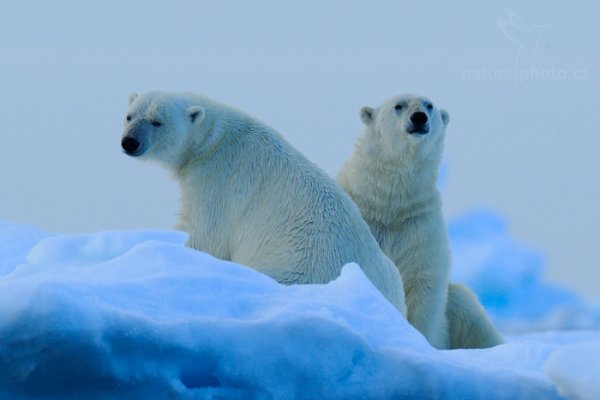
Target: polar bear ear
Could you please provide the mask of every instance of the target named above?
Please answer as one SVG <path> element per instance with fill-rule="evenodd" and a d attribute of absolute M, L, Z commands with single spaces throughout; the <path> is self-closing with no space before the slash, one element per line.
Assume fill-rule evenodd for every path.
<path fill-rule="evenodd" d="M 373 116 L 374 112 L 373 108 L 365 106 L 360 111 L 360 115 L 361 119 L 365 125 L 370 125 L 373 120 Z"/>
<path fill-rule="evenodd" d="M 131 93 L 129 96 L 128 102 L 129 100 L 129 105 L 131 105 L 135 100 L 138 96 L 138 94 L 136 93 Z"/>
<path fill-rule="evenodd" d="M 449 113 L 445 110 L 440 110 L 440 114 L 444 125 L 448 125 L 449 121 L 450 123 L 450 118 Z"/>
<path fill-rule="evenodd" d="M 204 119 L 206 114 L 204 107 L 200 106 L 192 106 L 186 109 L 186 111 L 192 123 L 197 124 L 201 123 Z"/>

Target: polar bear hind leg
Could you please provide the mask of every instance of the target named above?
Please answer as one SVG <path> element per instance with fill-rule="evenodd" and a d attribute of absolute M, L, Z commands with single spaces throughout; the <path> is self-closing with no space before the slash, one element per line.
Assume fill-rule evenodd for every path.
<path fill-rule="evenodd" d="M 455 283 L 449 283 L 448 300 L 446 306 L 446 315 L 448 320 L 449 328 L 450 349 L 467 348 L 488 348 L 503 343 L 503 339 L 487 316 L 483 308 L 474 294 L 470 289 L 463 285 Z"/>

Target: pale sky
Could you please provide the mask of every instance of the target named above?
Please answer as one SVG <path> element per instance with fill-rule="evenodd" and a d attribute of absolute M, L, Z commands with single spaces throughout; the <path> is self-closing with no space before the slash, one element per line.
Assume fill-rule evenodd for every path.
<path fill-rule="evenodd" d="M 448 175 L 443 199 L 448 220 L 476 207 L 490 208 L 507 218 L 513 237 L 545 254 L 548 280 L 569 286 L 588 296 L 600 297 L 600 210 L 600 169 L 596 163 L 600 150 L 600 84 L 600 28 L 597 23 L 600 2 L 510 1 L 485 2 L 321 1 L 182 1 L 156 2 L 113 0 L 93 3 L 74 1 L 8 1 L 0 3 L 0 107 L 3 144 L 0 148 L 0 218 L 62 233 L 139 228 L 173 228 L 176 222 L 178 187 L 163 168 L 123 156 L 119 145 L 128 94 L 150 90 L 181 90 L 197 92 L 242 109 L 279 130 L 296 148 L 333 176 L 351 152 L 353 142 L 362 129 L 358 111 L 364 105 L 376 106 L 390 96 L 409 92 L 427 96 L 452 115 L 447 135 L 446 160 Z"/>

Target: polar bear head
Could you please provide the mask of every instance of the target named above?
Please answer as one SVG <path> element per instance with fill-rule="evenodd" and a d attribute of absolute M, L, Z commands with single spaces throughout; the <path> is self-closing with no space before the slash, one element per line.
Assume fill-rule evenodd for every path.
<path fill-rule="evenodd" d="M 391 162 L 409 163 L 413 164 L 417 161 L 431 162 L 440 160 L 443 149 L 443 143 L 446 127 L 449 122 L 449 114 L 444 110 L 439 110 L 432 101 L 424 97 L 412 95 L 402 95 L 386 100 L 379 108 L 363 107 L 360 112 L 361 118 L 367 128 L 366 132 L 373 149 L 382 160 L 387 160 Z"/>
<path fill-rule="evenodd" d="M 155 160 L 175 169 L 185 158 L 185 154 L 194 146 L 193 139 L 198 140 L 202 135 L 201 126 L 206 116 L 206 109 L 192 96 L 177 93 L 161 92 L 151 92 L 140 95 L 134 93 L 129 96 L 129 108 L 124 121 L 125 128 L 121 143 L 123 151 L 130 156 Z"/>

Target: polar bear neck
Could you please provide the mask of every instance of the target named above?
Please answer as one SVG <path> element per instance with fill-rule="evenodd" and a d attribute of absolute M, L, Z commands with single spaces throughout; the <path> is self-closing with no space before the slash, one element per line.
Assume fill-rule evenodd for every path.
<path fill-rule="evenodd" d="M 257 152 L 265 151 L 267 147 L 263 146 L 256 146 L 252 142 L 258 140 L 263 136 L 268 138 L 274 132 L 267 132 L 264 126 L 250 117 L 243 115 L 236 118 L 224 115 L 221 108 L 221 116 L 207 114 L 205 127 L 199 132 L 195 132 L 194 136 L 190 139 L 179 164 L 174 169 L 174 176 L 181 182 L 192 176 L 196 179 L 203 176 L 197 172 L 215 168 L 220 174 L 213 173 L 205 176 L 222 176 L 232 169 L 232 156 L 228 153 L 235 152 L 250 151 L 258 156 Z M 257 135 L 248 135 L 248 131 L 257 131 Z M 223 180 L 220 184 L 227 184 Z"/>
<path fill-rule="evenodd" d="M 240 122 L 232 123 L 232 119 L 217 117 L 211 109 L 208 109 L 207 115 L 201 127 L 191 133 L 188 138 L 187 143 L 182 153 L 178 158 L 178 163 L 172 167 L 176 178 L 184 174 L 195 165 L 204 162 L 212 157 L 219 148 L 222 148 L 224 143 L 234 140 L 240 124 Z"/>
<path fill-rule="evenodd" d="M 238 114 L 237 119 L 223 117 L 214 126 L 212 134 L 216 142 L 209 146 L 210 152 L 206 153 L 206 147 L 202 147 L 203 152 L 192 158 L 174 172 L 180 186 L 180 229 L 190 232 L 189 245 L 207 252 L 219 258 L 243 262 L 251 261 L 237 258 L 234 250 L 245 246 L 240 236 L 247 234 L 247 227 L 262 225 L 256 221 L 269 218 L 273 207 L 262 201 L 265 197 L 272 198 L 275 204 L 286 203 L 286 190 L 304 178 L 303 170 L 315 169 L 307 166 L 309 162 L 284 141 L 278 133 L 253 118 Z M 278 174 L 284 170 L 289 171 L 292 175 Z M 264 232 L 255 233 L 260 237 Z M 297 166 L 290 170 L 289 166 Z"/>
<path fill-rule="evenodd" d="M 396 226 L 409 218 L 441 208 L 441 200 L 437 185 L 439 163 L 414 158 L 412 163 L 401 163 L 396 160 L 387 159 L 373 149 L 373 144 L 366 132 L 358 139 L 354 153 L 339 173 L 337 180 L 350 195 L 361 211 L 368 223 L 374 222 L 387 226 Z"/>

